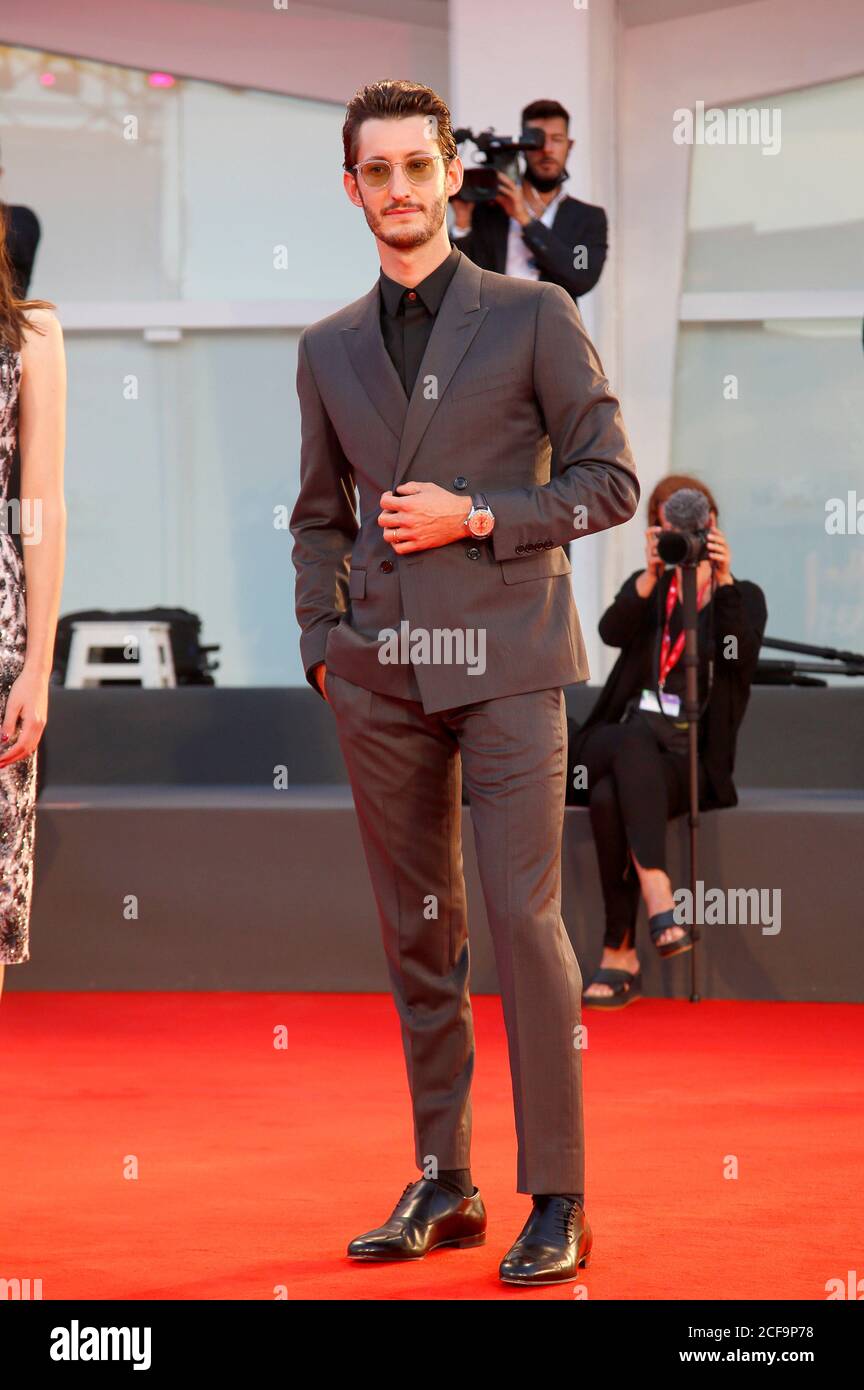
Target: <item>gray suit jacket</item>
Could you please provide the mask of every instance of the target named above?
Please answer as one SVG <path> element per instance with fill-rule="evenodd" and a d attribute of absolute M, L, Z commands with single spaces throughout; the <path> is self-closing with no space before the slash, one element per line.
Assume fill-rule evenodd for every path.
<path fill-rule="evenodd" d="M 299 341 L 297 379 L 302 414 L 301 487 L 290 521 L 302 658 L 308 681 L 317 690 L 311 669 L 321 661 L 347 680 L 373 691 L 421 700 L 426 714 L 480 700 L 585 681 L 590 674 L 569 575 L 568 541 L 626 522 L 635 512 L 641 492 L 620 412 L 577 308 L 562 287 L 485 272 L 462 254 L 439 310 L 409 403 L 380 331 L 378 285 L 347 307 L 305 329 Z M 464 498 L 483 491 L 497 519 L 490 537 L 458 542 L 399 556 L 386 541 L 378 521 L 381 493 L 407 480 L 432 481 Z"/>

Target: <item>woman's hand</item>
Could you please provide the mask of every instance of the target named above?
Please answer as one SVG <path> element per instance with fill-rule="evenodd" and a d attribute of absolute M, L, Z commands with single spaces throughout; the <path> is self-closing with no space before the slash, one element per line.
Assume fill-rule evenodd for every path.
<path fill-rule="evenodd" d="M 638 578 L 636 582 L 637 591 L 641 597 L 647 597 L 653 590 L 665 568 L 665 563 L 659 556 L 657 552 L 657 538 L 662 528 L 658 526 L 646 528 L 645 540 L 646 569 Z"/>
<path fill-rule="evenodd" d="M 713 526 L 709 531 L 707 541 L 708 556 L 714 568 L 715 579 L 718 585 L 728 585 L 734 582 L 731 572 L 731 553 L 724 534 Z"/>
<path fill-rule="evenodd" d="M 12 685 L 7 699 L 5 713 L 0 732 L 0 769 L 31 755 L 38 745 L 47 722 L 49 677 L 28 671 L 25 667 Z"/>
<path fill-rule="evenodd" d="M 657 539 L 662 529 L 660 526 L 653 526 L 646 529 L 645 538 L 646 568 L 652 575 L 655 581 L 664 573 L 665 563 L 659 555 L 657 549 Z"/>

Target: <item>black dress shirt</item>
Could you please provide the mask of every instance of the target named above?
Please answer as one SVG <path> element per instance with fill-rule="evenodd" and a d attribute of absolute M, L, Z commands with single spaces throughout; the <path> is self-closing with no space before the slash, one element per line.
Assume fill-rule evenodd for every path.
<path fill-rule="evenodd" d="M 408 288 L 381 272 L 379 282 L 381 329 L 386 348 L 402 381 L 406 394 L 410 398 L 439 307 L 462 254 L 455 246 L 441 264 L 414 288 Z"/>

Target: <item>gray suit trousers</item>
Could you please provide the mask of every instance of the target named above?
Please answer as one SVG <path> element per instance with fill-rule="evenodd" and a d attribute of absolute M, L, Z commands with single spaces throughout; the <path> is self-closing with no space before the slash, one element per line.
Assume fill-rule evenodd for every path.
<path fill-rule="evenodd" d="M 518 1151 L 517 1192 L 585 1192 L 581 1051 L 581 972 L 561 915 L 561 855 L 568 734 L 561 686 L 479 701 L 427 715 L 420 702 L 386 695 L 357 685 L 327 669 L 326 688 L 350 782 L 380 922 L 394 1000 L 399 1016 L 413 1110 L 416 1166 L 427 1171 L 433 1158 L 441 1169 L 469 1167 L 472 1118 L 470 1090 L 474 1065 L 474 1033 L 469 991 L 469 945 L 461 834 L 462 777 L 469 795 L 481 881 L 498 972 L 508 1044 Z"/>

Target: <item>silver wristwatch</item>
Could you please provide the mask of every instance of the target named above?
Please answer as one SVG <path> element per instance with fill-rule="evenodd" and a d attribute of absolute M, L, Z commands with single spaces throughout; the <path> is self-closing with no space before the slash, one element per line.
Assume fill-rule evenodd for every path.
<path fill-rule="evenodd" d="M 472 508 L 464 520 L 464 523 L 474 537 L 484 537 L 489 535 L 494 528 L 495 517 L 483 493 L 477 493 L 472 498 Z"/>

